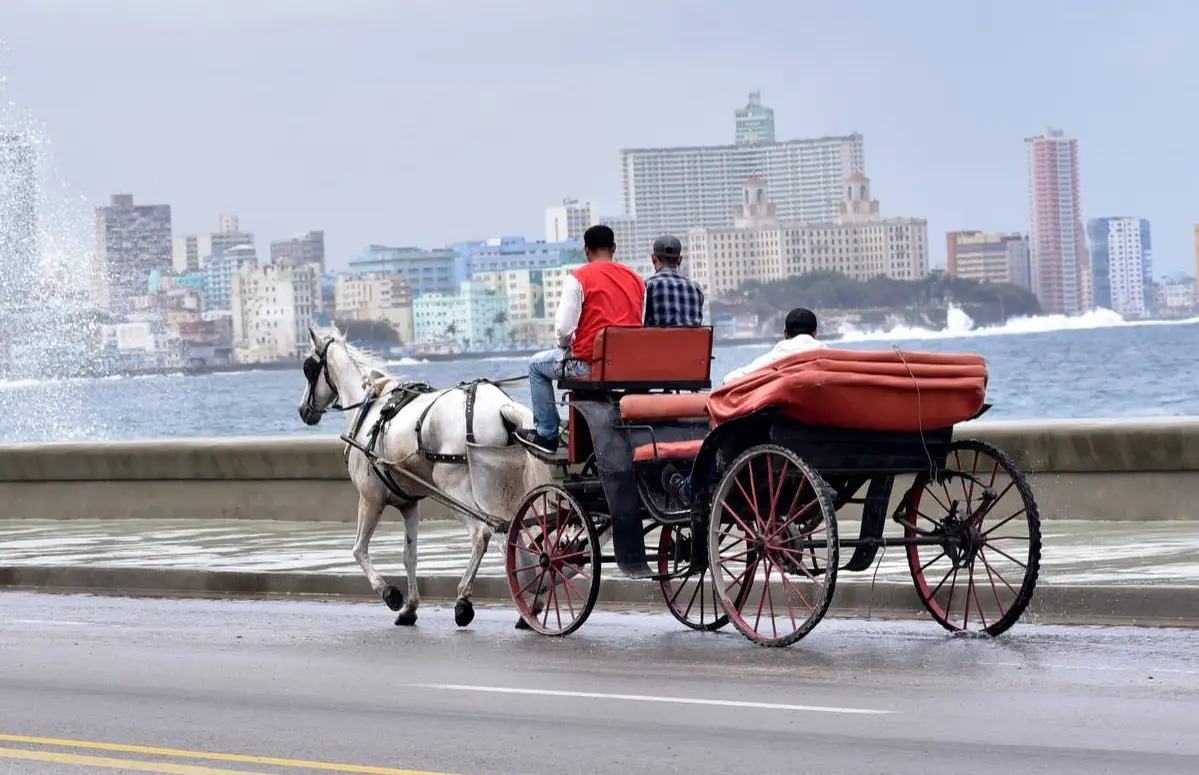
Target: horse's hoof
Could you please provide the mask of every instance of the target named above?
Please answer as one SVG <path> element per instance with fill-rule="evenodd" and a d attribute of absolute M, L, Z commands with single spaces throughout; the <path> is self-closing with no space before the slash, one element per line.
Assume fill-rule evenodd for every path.
<path fill-rule="evenodd" d="M 388 585 L 381 590 L 381 597 L 389 609 L 393 611 L 398 611 L 402 608 L 404 600 L 403 594 L 396 586 Z"/>
<path fill-rule="evenodd" d="M 468 599 L 462 598 L 456 601 L 454 610 L 455 622 L 459 627 L 465 627 L 473 621 L 475 614 L 474 608 L 472 602 Z"/>
<path fill-rule="evenodd" d="M 397 626 L 414 626 L 417 620 L 417 615 L 415 611 L 407 611 L 399 614 L 394 623 Z"/>
<path fill-rule="evenodd" d="M 515 629 L 520 630 L 531 630 L 531 627 L 526 620 L 522 617 L 517 620 L 515 625 Z"/>

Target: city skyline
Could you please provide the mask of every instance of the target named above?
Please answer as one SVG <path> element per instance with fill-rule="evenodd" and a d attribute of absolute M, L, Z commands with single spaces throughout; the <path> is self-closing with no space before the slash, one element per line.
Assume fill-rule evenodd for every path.
<path fill-rule="evenodd" d="M 602 15 L 543 3 L 513 2 L 478 8 L 468 23 L 439 8 L 366 1 L 338 10 L 303 0 L 287 3 L 178 3 L 141 21 L 135 36 L 119 21 L 146 4 L 140 0 L 115 0 L 100 12 L 15 0 L 0 11 L 6 42 L 6 95 L 37 114 L 53 135 L 61 174 L 97 204 L 116 190 L 172 205 L 179 234 L 203 232 L 216 212 L 238 212 L 260 234 L 283 238 L 317 225 L 327 230 L 329 265 L 342 266 L 367 243 L 433 246 L 501 234 L 540 234 L 544 208 L 570 195 L 592 200 L 603 218 L 620 215 L 619 150 L 631 147 L 732 144 L 733 113 L 753 90 L 773 112 L 776 140 L 862 133 L 866 142 L 867 171 L 889 211 L 928 218 L 931 236 L 964 229 L 1026 231 L 1021 139 L 1051 124 L 1080 141 L 1082 213 L 1133 213 L 1154 223 L 1155 264 L 1163 274 L 1192 270 L 1196 159 L 1183 134 L 1152 129 L 1186 123 L 1190 109 L 1179 99 L 1199 71 L 1180 31 L 1191 28 L 1199 10 L 1177 4 L 1075 17 L 1066 10 L 1015 2 L 998 11 L 933 3 L 902 11 L 885 7 L 864 16 L 851 10 L 765 2 L 751 9 L 697 8 L 668 0 L 656 5 L 615 1 Z M 472 56 L 434 68 L 401 68 L 378 42 L 399 35 L 413 47 L 406 62 L 433 56 L 449 35 Z M 541 33 L 536 57 L 503 42 L 535 20 Z M 671 30 L 660 46 L 645 48 L 626 32 L 658 24 Z M 175 47 L 180 32 L 221 43 L 221 57 L 210 57 L 205 46 Z M 321 55 L 298 60 L 284 52 L 319 40 Z M 1066 91 L 1036 77 L 1051 67 L 1072 84 Z M 788 29 L 822 29 L 796 47 Z M 605 40 L 604 47 L 576 46 L 579 34 Z M 985 37 L 945 34 L 950 29 L 988 29 Z M 933 239 L 932 264 L 945 265 L 940 239 Z M 119 83 L 135 77 L 154 87 L 125 90 Z M 379 104 L 381 93 L 405 95 L 390 108 Z M 1003 107 L 1004 97 L 1019 94 L 1019 111 Z M 591 75 L 596 88 L 577 91 L 583 73 Z M 1062 24 L 1079 33 L 1065 38 L 1050 32 Z M 1123 94 L 1119 111 L 1105 97 L 1114 90 Z M 478 79 L 480 61 L 488 61 L 487 79 Z M 1043 24 L 1023 23 L 1032 12 Z M 82 69 L 80 60 L 106 64 Z"/>

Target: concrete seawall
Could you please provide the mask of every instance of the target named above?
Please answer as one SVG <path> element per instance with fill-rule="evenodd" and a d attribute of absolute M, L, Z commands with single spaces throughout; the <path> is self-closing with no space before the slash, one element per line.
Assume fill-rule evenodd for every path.
<path fill-rule="evenodd" d="M 297 521 L 354 521 L 356 496 L 342 460 L 342 443 L 334 437 L 207 438 L 138 442 L 0 445 L 0 501 L 7 518 L 143 518 L 251 519 Z M 1029 474 L 1044 519 L 1129 520 L 1199 520 L 1199 422 L 1199 418 L 1168 418 L 1159 420 L 1115 420 L 1020 422 L 973 422 L 958 427 L 956 438 L 977 438 L 998 445 Z M 448 518 L 442 506 L 428 501 L 422 507 L 426 519 Z M 906 482 L 897 483 L 895 502 L 906 488 Z"/>

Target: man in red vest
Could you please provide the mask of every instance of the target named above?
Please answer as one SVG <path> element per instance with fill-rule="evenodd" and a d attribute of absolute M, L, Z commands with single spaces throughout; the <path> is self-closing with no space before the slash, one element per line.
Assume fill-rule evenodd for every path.
<path fill-rule="evenodd" d="M 614 232 L 609 226 L 594 225 L 583 234 L 584 249 L 588 263 L 567 275 L 555 319 L 555 331 L 559 347 L 537 353 L 530 359 L 529 368 L 531 400 L 534 417 L 534 428 L 517 430 L 516 439 L 533 450 L 549 455 L 556 451 L 559 443 L 560 418 L 555 400 L 554 379 L 561 379 L 564 373 L 571 379 L 583 378 L 590 374 L 593 344 L 596 334 L 607 326 L 642 326 L 646 290 L 645 283 L 635 271 L 613 260 L 616 248 Z"/>

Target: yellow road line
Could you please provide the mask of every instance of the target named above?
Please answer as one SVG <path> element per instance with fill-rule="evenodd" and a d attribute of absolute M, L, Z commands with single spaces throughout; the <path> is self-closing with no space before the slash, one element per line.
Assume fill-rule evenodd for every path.
<path fill-rule="evenodd" d="M 0 734 L 0 742 L 117 752 L 167 757 L 296 768 L 365 775 L 452 775 L 439 772 L 281 758 L 196 751 L 181 749 L 29 736 Z M 260 773 L 249 773 L 193 767 L 189 770 L 177 769 L 142 769 L 148 772 L 168 773 L 176 775 L 263 775 Z M 72 756 L 68 754 L 0 748 L 0 755 L 12 758 L 29 758 L 26 753 L 41 756 Z M 109 761 L 124 762 L 129 769 L 138 769 L 131 764 L 143 767 L 186 767 L 190 765 L 172 765 L 112 759 L 103 759 Z M 61 761 L 58 759 L 42 759 L 46 761 Z M 94 764 L 93 766 L 111 766 L 106 764 Z"/>
<path fill-rule="evenodd" d="M 161 775 L 268 775 L 262 771 L 252 772 L 241 770 L 220 769 L 186 764 L 149 762 L 115 758 L 42 751 L 0 748 L 0 759 L 16 759 L 64 764 L 81 765 L 102 768 L 153 773 Z"/>

